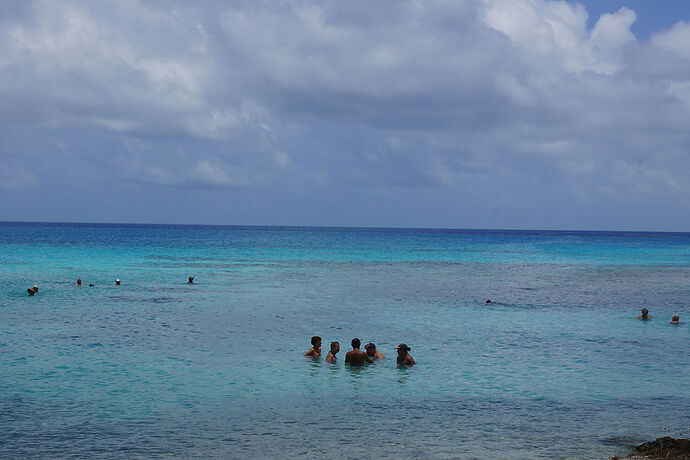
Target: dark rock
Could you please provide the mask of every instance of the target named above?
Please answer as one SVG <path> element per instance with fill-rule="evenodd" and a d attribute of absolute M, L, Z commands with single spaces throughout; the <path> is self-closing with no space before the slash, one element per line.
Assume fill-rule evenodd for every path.
<path fill-rule="evenodd" d="M 635 448 L 635 453 L 655 458 L 681 459 L 683 460 L 690 459 L 690 439 L 677 439 L 669 437 L 662 437 L 650 442 L 645 443 L 640 445 Z"/>

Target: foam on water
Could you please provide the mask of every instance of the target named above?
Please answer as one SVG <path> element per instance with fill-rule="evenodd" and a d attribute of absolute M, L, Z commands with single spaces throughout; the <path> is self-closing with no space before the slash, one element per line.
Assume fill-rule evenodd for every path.
<path fill-rule="evenodd" d="M 9 224 L 0 224 L 0 452 L 31 456 L 326 457 L 592 458 L 624 453 L 628 444 L 667 434 L 680 435 L 690 420 L 689 324 L 668 325 L 672 312 L 690 322 L 690 234 L 459 231 Z M 341 362 L 353 336 L 375 343 L 388 358 L 362 370 L 302 357 L 313 334 L 341 343 Z M 419 365 L 411 368 L 396 367 L 394 345 L 408 342 Z M 645 306 L 655 318 L 645 323 L 633 318 Z M 38 282 L 40 295 L 27 297 L 26 288 Z M 188 275 L 196 275 L 194 286 L 185 284 Z M 87 285 L 76 288 L 77 276 Z"/>

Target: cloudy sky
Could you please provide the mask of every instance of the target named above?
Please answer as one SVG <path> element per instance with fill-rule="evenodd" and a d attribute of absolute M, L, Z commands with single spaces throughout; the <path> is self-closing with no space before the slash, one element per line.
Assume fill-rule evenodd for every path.
<path fill-rule="evenodd" d="M 168 1 L 0 1 L 0 220 L 111 222 L 554 229 L 690 230 L 690 2 L 667 0 L 657 12 L 652 1 L 447 0 L 305 1 L 298 0 Z"/>

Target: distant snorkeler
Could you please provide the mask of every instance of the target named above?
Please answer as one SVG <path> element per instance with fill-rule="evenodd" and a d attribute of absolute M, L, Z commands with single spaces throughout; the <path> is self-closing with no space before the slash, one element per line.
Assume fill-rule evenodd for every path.
<path fill-rule="evenodd" d="M 649 313 L 647 308 L 643 308 L 641 312 L 641 315 L 639 315 L 635 318 L 645 320 L 654 318 L 647 313 Z"/>
<path fill-rule="evenodd" d="M 333 363 L 337 360 L 336 356 L 339 351 L 340 351 L 340 347 L 339 342 L 335 341 L 330 343 L 330 350 L 326 357 L 326 361 Z"/>
<path fill-rule="evenodd" d="M 194 276 L 189 276 L 188 279 L 188 284 L 193 284 L 194 282 Z"/>
<path fill-rule="evenodd" d="M 312 348 L 311 348 L 303 355 L 305 356 L 316 357 L 320 357 L 321 355 L 321 344 L 322 340 L 320 336 L 313 336 L 311 339 Z"/>
<path fill-rule="evenodd" d="M 116 279 L 115 282 L 115 283 L 117 286 L 121 285 L 120 279 Z"/>
<path fill-rule="evenodd" d="M 376 346 L 374 343 L 370 342 L 364 346 L 366 353 L 370 358 L 375 359 L 382 359 L 386 357 L 381 352 L 377 351 Z"/>
<path fill-rule="evenodd" d="M 670 324 L 677 325 L 680 323 L 679 320 L 679 314 L 675 313 L 674 313 L 671 320 Z"/>
<path fill-rule="evenodd" d="M 402 365 L 414 365 L 415 363 L 414 359 L 408 352 L 412 349 L 404 343 L 402 343 L 397 347 L 394 348 L 398 351 L 397 364 Z"/>

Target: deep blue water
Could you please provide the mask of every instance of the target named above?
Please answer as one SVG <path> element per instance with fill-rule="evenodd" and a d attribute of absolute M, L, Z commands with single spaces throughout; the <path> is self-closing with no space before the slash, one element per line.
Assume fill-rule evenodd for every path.
<path fill-rule="evenodd" d="M 664 435 L 689 436 L 690 414 L 690 245 L 690 233 L 649 233 L 423 230 L 0 223 L 0 457 L 148 457 L 295 458 L 597 458 L 626 453 L 630 445 Z M 374 342 L 388 358 L 357 370 L 342 364 L 354 336 Z M 342 349 L 337 365 L 303 357 L 313 334 L 324 337 L 324 355 L 330 341 L 339 340 Z M 405 341 L 418 364 L 410 368 L 396 367 L 394 346 Z M 648 307 L 654 319 L 644 322 L 634 319 L 641 308 Z M 29 298 L 25 289 L 38 283 L 41 293 Z M 674 311 L 680 314 L 681 325 L 668 325 Z M 75 287 L 77 277 L 96 286 Z M 188 275 L 196 275 L 194 286 L 185 284 Z"/>

